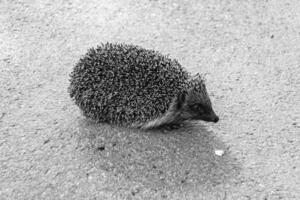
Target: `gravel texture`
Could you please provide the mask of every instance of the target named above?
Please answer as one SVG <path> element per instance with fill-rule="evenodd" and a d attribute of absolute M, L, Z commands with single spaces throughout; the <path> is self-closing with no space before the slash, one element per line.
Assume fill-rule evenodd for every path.
<path fill-rule="evenodd" d="M 264 200 L 291 199 L 300 199 L 300 2 L 283 0 L 249 1 L 228 0 L 222 1 L 175 0 L 89 1 L 19 1 L 5 0 L 0 2 L 0 147 L 1 154 L 0 167 L 0 199 L 187 199 L 235 199 L 239 200 L 260 199 Z M 220 117 L 219 124 L 201 123 L 188 123 L 183 128 L 173 131 L 144 132 L 95 123 L 84 118 L 69 97 L 67 91 L 69 75 L 74 65 L 87 49 L 105 41 L 131 43 L 159 51 L 176 59 L 192 73 L 200 72 L 206 74 L 207 86 L 216 112 Z M 215 150 L 225 150 L 221 157 L 215 154 Z"/>

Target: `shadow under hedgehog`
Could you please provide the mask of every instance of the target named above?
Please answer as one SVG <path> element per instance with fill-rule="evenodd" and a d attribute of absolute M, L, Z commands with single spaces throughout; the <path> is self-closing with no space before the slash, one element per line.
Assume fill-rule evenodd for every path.
<path fill-rule="evenodd" d="M 178 125 L 187 120 L 202 120 L 216 123 L 219 119 L 213 110 L 210 99 L 207 92 L 204 80 L 199 74 L 193 76 L 184 69 L 177 61 L 154 50 L 148 50 L 138 46 L 125 44 L 102 43 L 96 48 L 89 49 L 85 56 L 83 56 L 75 66 L 70 75 L 70 85 L 68 89 L 71 98 L 75 100 L 75 104 L 82 110 L 84 116 L 91 118 L 97 121 L 143 129 L 151 129 L 163 126 L 169 126 Z"/>

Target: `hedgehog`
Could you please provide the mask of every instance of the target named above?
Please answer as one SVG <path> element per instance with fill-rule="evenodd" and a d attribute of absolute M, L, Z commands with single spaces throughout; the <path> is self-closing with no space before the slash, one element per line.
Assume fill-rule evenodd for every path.
<path fill-rule="evenodd" d="M 212 108 L 212 104 L 207 92 L 204 78 L 199 74 L 193 75 L 183 68 L 176 59 L 172 59 L 167 55 L 163 55 L 159 52 L 154 50 L 149 50 L 136 45 L 119 43 L 102 43 L 95 48 L 90 48 L 74 67 L 70 75 L 70 85 L 68 89 L 70 96 L 75 102 L 82 112 L 85 117 L 90 118 L 98 122 L 143 129 L 152 129 L 166 126 L 170 127 L 175 126 L 180 126 L 184 121 L 191 120 L 201 120 L 209 122 L 218 122 L 219 118 Z"/>

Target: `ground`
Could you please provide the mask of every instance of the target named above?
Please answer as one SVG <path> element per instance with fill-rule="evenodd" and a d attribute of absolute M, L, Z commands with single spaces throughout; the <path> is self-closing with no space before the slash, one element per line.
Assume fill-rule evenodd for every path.
<path fill-rule="evenodd" d="M 0 199 L 191 199 L 235 199 L 239 200 L 260 199 L 264 200 L 291 199 L 300 199 L 300 29 L 300 2 L 283 0 L 247 1 L 230 0 L 222 1 L 175 0 L 91 1 L 42 1 L 37 0 L 19 1 L 5 0 L 0 2 L 0 148 L 1 154 L 0 167 Z M 208 89 L 215 111 L 220 117 L 220 123 L 193 122 L 175 131 L 141 131 L 95 123 L 83 117 L 68 95 L 69 74 L 76 63 L 88 48 L 107 41 L 131 43 L 159 51 L 177 59 L 185 68 L 193 73 L 199 72 L 205 74 Z M 214 150 L 224 150 L 224 156 L 217 156 Z"/>

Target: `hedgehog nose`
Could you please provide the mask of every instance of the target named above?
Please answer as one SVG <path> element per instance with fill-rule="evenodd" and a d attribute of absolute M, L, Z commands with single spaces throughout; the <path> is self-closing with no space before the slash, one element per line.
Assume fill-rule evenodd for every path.
<path fill-rule="evenodd" d="M 219 117 L 217 115 L 213 121 L 215 123 L 217 123 L 219 121 Z"/>

